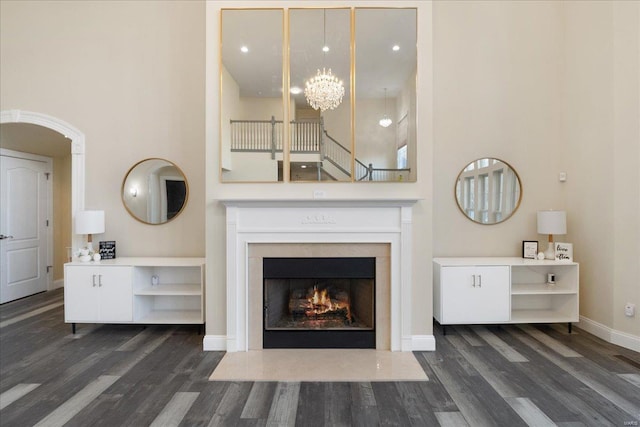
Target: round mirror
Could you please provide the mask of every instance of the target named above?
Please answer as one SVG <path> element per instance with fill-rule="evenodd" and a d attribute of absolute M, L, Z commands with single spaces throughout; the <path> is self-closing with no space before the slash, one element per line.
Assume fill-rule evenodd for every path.
<path fill-rule="evenodd" d="M 174 163 L 163 159 L 151 158 L 140 161 L 129 170 L 123 182 L 122 189 L 122 198 L 124 206 L 132 216 L 143 223 L 155 225 L 168 222 L 175 218 L 185 208 L 188 198 L 188 185 L 185 175 Z"/>
<path fill-rule="evenodd" d="M 460 172 L 457 178 L 455 188 L 455 196 L 459 208 L 466 217 L 475 222 L 482 224 L 497 224 L 511 217 L 519 206 L 522 195 L 521 183 L 518 174 L 508 163 L 496 158 L 481 158 L 471 162 Z"/>

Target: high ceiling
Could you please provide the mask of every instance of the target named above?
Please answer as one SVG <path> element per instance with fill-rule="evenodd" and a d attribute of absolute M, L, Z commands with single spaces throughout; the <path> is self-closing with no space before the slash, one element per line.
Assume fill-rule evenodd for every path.
<path fill-rule="evenodd" d="M 386 87 L 389 96 L 395 96 L 415 70 L 416 58 L 416 9 L 359 9 L 355 11 L 355 75 L 356 97 L 382 98 Z M 284 11 L 276 9 L 266 10 L 222 10 L 222 62 L 238 84 L 242 96 L 267 97 L 282 97 Z M 334 75 L 343 80 L 347 95 L 349 90 L 351 24 L 350 9 L 289 9 L 289 51 L 291 68 L 290 87 L 296 86 L 303 89 L 305 81 L 316 74 L 318 68 L 331 68 Z M 325 54 L 322 49 L 325 41 L 330 50 Z M 248 52 L 241 52 L 241 46 L 247 46 Z M 400 48 L 395 51 L 391 48 L 395 45 Z"/>

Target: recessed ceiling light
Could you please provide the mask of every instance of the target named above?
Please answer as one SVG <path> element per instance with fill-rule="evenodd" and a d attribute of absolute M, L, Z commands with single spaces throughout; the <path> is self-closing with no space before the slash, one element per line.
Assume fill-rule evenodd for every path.
<path fill-rule="evenodd" d="M 306 167 L 308 166 L 304 164 L 300 166 L 302 169 L 308 168 Z"/>
<path fill-rule="evenodd" d="M 300 94 L 302 91 L 302 89 L 300 87 L 294 86 L 290 88 L 290 93 L 294 95 Z"/>
<path fill-rule="evenodd" d="M 240 48 L 241 52 L 246 53 L 249 51 L 248 47 L 247 46 L 243 46 Z"/>
<path fill-rule="evenodd" d="M 392 48 L 393 51 L 398 51 L 400 50 L 400 46 L 398 45 L 394 45 Z"/>
<path fill-rule="evenodd" d="M 323 46 L 322 50 L 323 52 L 327 52 L 331 49 L 327 46 Z"/>

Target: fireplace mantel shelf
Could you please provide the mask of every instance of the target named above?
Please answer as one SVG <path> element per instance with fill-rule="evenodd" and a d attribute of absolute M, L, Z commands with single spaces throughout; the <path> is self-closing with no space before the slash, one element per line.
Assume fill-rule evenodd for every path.
<path fill-rule="evenodd" d="M 347 206 L 370 206 L 374 207 L 389 206 L 411 206 L 422 199 L 412 198 L 402 198 L 386 199 L 382 198 L 362 199 L 331 199 L 327 198 L 305 199 L 277 199 L 271 198 L 269 199 L 221 199 L 220 202 L 229 207 L 267 207 L 271 206 L 278 207 L 294 206 L 298 207 L 311 206 L 335 206 L 340 207 Z"/>

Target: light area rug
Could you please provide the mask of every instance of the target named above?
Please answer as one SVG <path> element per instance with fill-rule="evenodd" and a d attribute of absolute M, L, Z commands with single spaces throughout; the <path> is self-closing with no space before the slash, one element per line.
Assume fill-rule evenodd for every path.
<path fill-rule="evenodd" d="M 428 381 L 427 376 L 412 352 L 395 352 L 380 350 L 354 349 L 265 349 L 251 351 L 226 353 L 209 378 L 210 381 L 277 381 L 348 382 L 393 381 Z"/>

